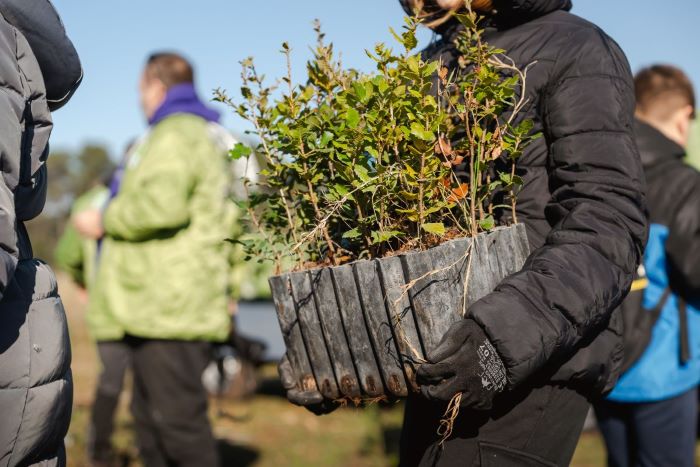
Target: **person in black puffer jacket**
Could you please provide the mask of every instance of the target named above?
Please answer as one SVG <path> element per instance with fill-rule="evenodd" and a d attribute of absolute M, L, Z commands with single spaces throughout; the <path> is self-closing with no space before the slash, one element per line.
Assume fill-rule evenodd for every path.
<path fill-rule="evenodd" d="M 521 69 L 531 64 L 527 78 L 528 103 L 519 118 L 532 120 L 543 136 L 528 147 L 516 166 L 524 181 L 517 207 L 518 219 L 526 224 L 532 253 L 522 271 L 504 280 L 494 292 L 470 307 L 468 318 L 452 327 L 430 360 L 417 372 L 424 396 L 408 399 L 401 445 L 401 465 L 473 465 L 481 461 L 481 465 L 569 465 L 589 406 L 588 400 L 610 391 L 618 377 L 622 358 L 621 317 L 613 311 L 627 294 L 647 238 L 647 224 L 642 167 L 633 136 L 634 89 L 627 59 L 616 43 L 597 27 L 569 13 L 571 0 L 497 0 L 493 3 L 478 1 L 486 17 L 485 41 L 505 52 Z M 460 27 L 451 19 L 438 27 L 441 38 L 424 52 L 427 58 L 442 60 L 449 68 L 456 68 L 457 53 L 452 42 Z M 457 392 L 464 392 L 461 411 L 452 435 L 441 450 L 435 428 L 444 414 L 445 404 Z M 432 15 L 451 1 L 422 2 Z M 492 348 L 498 357 L 484 362 L 480 355 Z M 505 381 L 483 377 L 499 374 L 499 369 L 505 370 Z M 414 1 L 402 0 L 407 11 L 413 11 Z M 508 212 L 502 212 L 500 222 L 509 223 Z"/>
<path fill-rule="evenodd" d="M 621 315 L 613 312 L 627 294 L 647 239 L 647 220 L 642 167 L 633 136 L 634 92 L 631 73 L 625 56 L 616 43 L 594 25 L 569 13 L 571 0 L 474 0 L 471 5 L 484 14 L 485 41 L 505 51 L 520 69 L 530 66 L 527 78 L 527 105 L 517 119 L 531 119 L 542 136 L 528 147 L 516 166 L 525 183 L 518 196 L 517 217 L 526 225 L 532 253 L 521 271 L 505 279 L 494 291 L 470 307 L 467 318 L 453 326 L 417 373 L 423 397 L 413 395 L 407 400 L 400 452 L 401 465 L 480 465 L 484 466 L 569 465 L 589 406 L 589 400 L 610 390 L 618 378 L 623 355 Z M 425 58 L 440 59 L 448 68 L 456 69 L 458 56 L 453 40 L 461 27 L 445 10 L 464 8 L 463 0 L 400 0 L 408 14 L 418 10 L 441 37 L 424 52 Z M 462 392 L 462 405 L 451 436 L 441 447 L 437 429 L 451 397 Z M 317 413 L 325 413 L 334 407 L 318 395 L 291 391 L 287 397 Z M 500 224 L 512 223 L 507 211 L 498 214 Z M 283 382 L 287 382 L 284 361 L 280 368 Z"/>

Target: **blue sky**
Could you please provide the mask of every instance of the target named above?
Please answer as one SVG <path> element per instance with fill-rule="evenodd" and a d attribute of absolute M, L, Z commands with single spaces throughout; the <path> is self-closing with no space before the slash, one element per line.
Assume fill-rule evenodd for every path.
<path fill-rule="evenodd" d="M 273 78 L 284 73 L 284 60 L 277 52 L 282 41 L 288 41 L 295 50 L 295 75 L 301 80 L 309 45 L 315 41 L 311 24 L 314 18 L 320 18 L 328 37 L 342 54 L 346 65 L 368 70 L 372 64 L 363 51 L 380 41 L 391 42 L 388 26 L 401 27 L 402 11 L 397 0 L 258 0 L 253 2 L 240 0 L 143 0 L 95 1 L 53 0 L 81 56 L 85 73 L 83 84 L 69 105 L 56 113 L 52 144 L 55 149 L 75 149 L 87 142 L 103 143 L 114 153 L 121 151 L 126 142 L 144 131 L 145 123 L 138 106 L 137 81 L 144 59 L 151 51 L 164 49 L 181 51 L 195 63 L 200 94 L 208 100 L 214 87 L 227 88 L 234 97 L 239 87 L 240 60 L 248 56 L 254 56 L 260 70 Z M 680 65 L 700 87 L 700 62 L 697 45 L 700 38 L 696 29 L 700 24 L 700 0 L 574 0 L 574 13 L 593 21 L 619 42 L 627 54 L 634 70 L 658 61 Z M 225 113 L 224 124 L 235 131 L 246 128 L 224 108 L 219 108 Z M 421 36 L 423 45 L 430 41 L 430 34 L 425 30 Z"/>

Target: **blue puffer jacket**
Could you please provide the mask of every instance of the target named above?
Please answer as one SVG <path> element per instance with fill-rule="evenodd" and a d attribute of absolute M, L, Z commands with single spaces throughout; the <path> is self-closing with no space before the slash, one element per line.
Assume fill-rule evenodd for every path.
<path fill-rule="evenodd" d="M 653 402 L 675 397 L 700 384 L 700 263 L 698 259 L 700 252 L 700 173 L 683 162 L 684 150 L 650 126 L 639 122 L 636 128 L 637 138 L 647 178 L 650 215 L 652 223 L 644 263 L 649 283 L 644 293 L 644 307 L 651 310 L 659 303 L 666 289 L 670 288 L 671 292 L 653 329 L 651 342 L 640 358 L 621 378 L 608 398 L 617 402 Z M 679 308 L 681 299 L 687 302 L 686 313 L 689 350 L 688 361 L 681 360 L 681 324 Z"/>

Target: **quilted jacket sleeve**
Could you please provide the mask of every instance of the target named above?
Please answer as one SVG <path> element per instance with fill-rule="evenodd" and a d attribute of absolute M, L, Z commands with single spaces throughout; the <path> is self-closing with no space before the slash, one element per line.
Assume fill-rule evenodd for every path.
<path fill-rule="evenodd" d="M 548 166 L 550 198 L 545 213 L 552 228 L 543 246 L 531 254 L 523 270 L 502 282 L 494 292 L 472 306 L 470 314 L 485 330 L 507 367 L 510 386 L 517 385 L 552 359 L 564 360 L 578 349 L 584 340 L 604 330 L 613 310 L 626 295 L 646 241 L 647 228 L 642 167 L 633 137 L 634 96 L 632 79 L 625 57 L 616 44 L 598 29 L 584 29 L 569 40 L 568 46 L 559 56 L 542 99 L 541 112 L 549 154 Z"/>
<path fill-rule="evenodd" d="M 133 173 L 127 173 L 119 194 L 109 204 L 105 212 L 103 221 L 106 233 L 112 237 L 132 242 L 145 241 L 161 236 L 169 236 L 190 223 L 190 208 L 189 203 L 196 176 L 189 161 L 194 146 L 188 140 L 175 131 L 154 130 L 149 147 L 137 167 L 131 169 Z M 133 179 L 127 183 L 126 177 Z"/>

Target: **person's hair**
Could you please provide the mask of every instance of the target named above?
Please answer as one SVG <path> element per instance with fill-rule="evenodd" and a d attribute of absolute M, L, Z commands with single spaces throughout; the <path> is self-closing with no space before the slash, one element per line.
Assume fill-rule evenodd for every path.
<path fill-rule="evenodd" d="M 416 14 L 420 18 L 424 20 L 424 25 L 430 28 L 437 28 L 447 22 L 455 13 L 464 8 L 464 2 L 461 2 L 455 7 L 450 10 L 445 10 L 438 5 L 436 0 L 401 0 L 404 5 L 405 9 Z M 489 10 L 493 8 L 493 0 L 471 0 L 470 4 L 474 10 Z"/>
<path fill-rule="evenodd" d="M 654 65 L 638 72 L 634 80 L 637 111 L 641 114 L 663 121 L 668 119 L 678 110 L 689 105 L 693 108 L 693 118 L 695 114 L 695 96 L 692 83 L 686 74 L 678 68 L 670 65 Z"/>
<path fill-rule="evenodd" d="M 194 83 L 194 71 L 192 65 L 183 57 L 177 53 L 169 52 L 159 52 L 150 55 L 146 64 L 146 75 L 150 78 L 155 78 L 161 81 L 168 89 L 176 85 L 186 83 Z"/>

